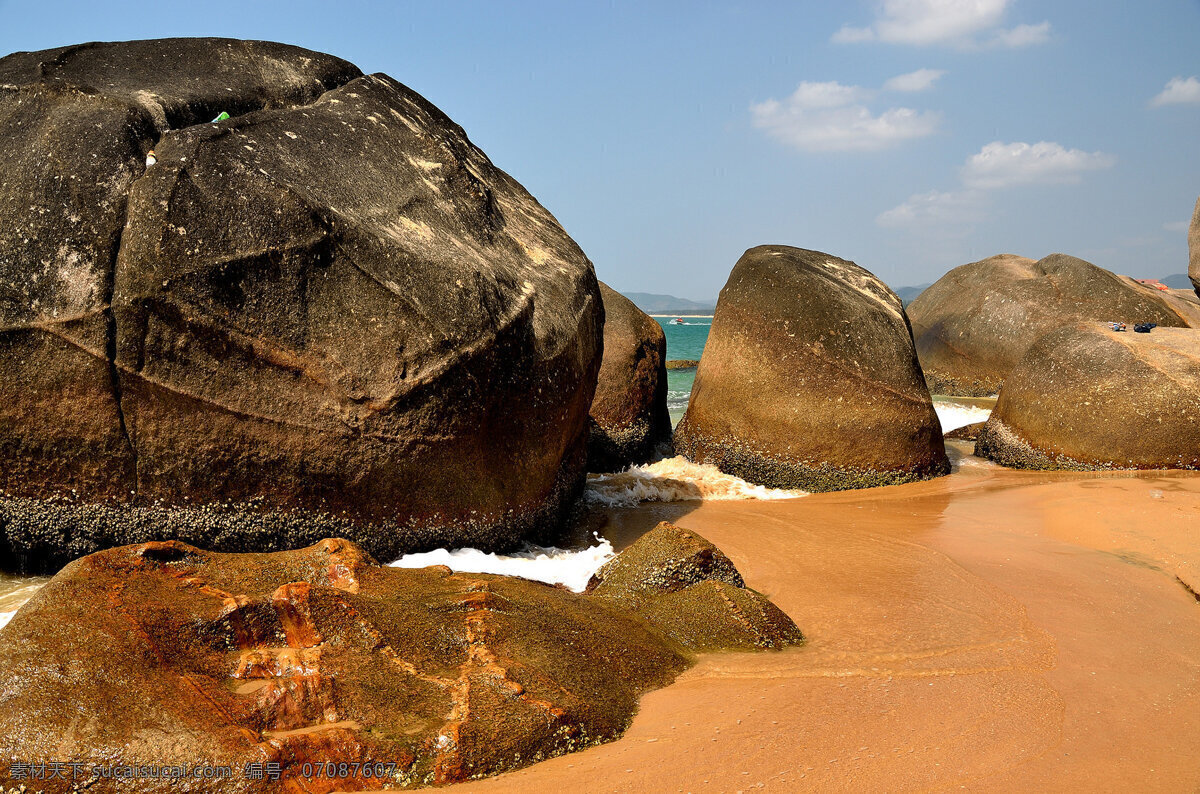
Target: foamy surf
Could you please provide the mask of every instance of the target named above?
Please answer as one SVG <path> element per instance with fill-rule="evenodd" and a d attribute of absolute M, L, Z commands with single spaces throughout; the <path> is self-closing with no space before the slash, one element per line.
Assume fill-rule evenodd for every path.
<path fill-rule="evenodd" d="M 694 463 L 681 456 L 677 456 L 612 474 L 589 475 L 585 497 L 589 502 L 610 507 L 634 507 L 645 502 L 668 502 L 694 500 L 769 500 L 797 498 L 808 494 L 804 491 L 769 488 L 753 484 L 723 472 L 711 465 Z"/>
<path fill-rule="evenodd" d="M 944 434 L 962 427 L 979 422 L 985 421 L 990 417 L 991 409 L 975 405 L 935 401 L 934 406 Z"/>
<path fill-rule="evenodd" d="M 3 629 L 16 613 L 19 608 L 32 597 L 44 585 L 48 578 L 39 577 L 27 583 L 5 577 L 0 583 L 0 629 Z"/>
<path fill-rule="evenodd" d="M 443 549 L 406 555 L 389 564 L 390 567 L 411 568 L 445 565 L 457 572 L 502 574 L 554 584 L 560 584 L 575 592 L 582 592 L 593 574 L 616 553 L 609 541 L 597 536 L 598 544 L 582 550 L 572 550 L 528 544 L 523 550 L 510 555 L 490 554 L 473 548 Z"/>

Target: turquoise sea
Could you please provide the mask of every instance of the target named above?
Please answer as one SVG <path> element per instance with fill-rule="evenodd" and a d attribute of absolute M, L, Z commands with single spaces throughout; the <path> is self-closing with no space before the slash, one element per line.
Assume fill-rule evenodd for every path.
<path fill-rule="evenodd" d="M 668 361 L 681 359 L 700 360 L 711 326 L 712 318 L 702 317 L 682 317 L 684 324 L 672 324 L 670 315 L 653 318 L 663 327 L 666 336 Z M 668 370 L 668 406 L 673 425 L 679 422 L 685 412 L 695 377 L 695 368 L 684 370 Z"/>

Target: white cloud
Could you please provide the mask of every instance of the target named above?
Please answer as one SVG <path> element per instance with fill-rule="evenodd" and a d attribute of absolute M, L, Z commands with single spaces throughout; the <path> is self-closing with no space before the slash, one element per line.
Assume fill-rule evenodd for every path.
<path fill-rule="evenodd" d="M 1051 27 L 1049 21 L 1044 21 L 1036 25 L 1023 24 L 1007 30 L 1002 29 L 995 32 L 992 38 L 984 43 L 1005 48 L 1018 48 L 1047 43 L 1051 38 Z"/>
<path fill-rule="evenodd" d="M 1083 172 L 1112 167 L 1116 161 L 1114 156 L 1101 152 L 1086 152 L 1076 149 L 1066 149 L 1057 143 L 1043 141 L 1033 144 L 1021 142 L 1009 143 L 993 142 L 984 146 L 979 153 L 971 156 L 961 169 L 962 182 L 969 187 L 981 189 L 1000 188 L 1026 184 L 1077 183 Z"/>
<path fill-rule="evenodd" d="M 858 86 L 843 85 L 835 81 L 825 82 L 807 82 L 801 82 L 785 103 L 793 108 L 806 110 L 825 109 L 845 106 L 868 99 L 871 93 Z"/>
<path fill-rule="evenodd" d="M 903 141 L 927 136 L 935 132 L 940 122 L 940 114 L 930 111 L 921 112 L 905 107 L 890 108 L 875 115 L 864 103 L 874 97 L 874 92 L 857 86 L 848 86 L 835 82 L 802 82 L 791 96 L 781 101 L 772 99 L 751 106 L 752 123 L 777 139 L 804 151 L 871 151 L 884 149 Z"/>
<path fill-rule="evenodd" d="M 1190 225 L 1190 221 L 1177 221 L 1175 222 L 1169 222 L 1162 225 L 1163 229 L 1170 232 L 1188 232 Z"/>
<path fill-rule="evenodd" d="M 986 200 L 982 193 L 974 190 L 942 192 L 934 190 L 927 193 L 915 194 L 899 205 L 880 214 L 874 221 L 881 227 L 910 229 L 917 227 L 944 227 L 967 226 L 983 219 Z"/>
<path fill-rule="evenodd" d="M 919 92 L 927 90 L 940 78 L 946 74 L 945 70 L 927 69 L 927 68 L 894 77 L 886 81 L 883 86 L 884 90 L 903 92 Z"/>
<path fill-rule="evenodd" d="M 994 142 L 983 146 L 980 152 L 969 157 L 959 171 L 963 189 L 951 191 L 933 191 L 913 195 L 899 205 L 883 212 L 874 219 L 877 225 L 889 228 L 935 230 L 944 234 L 963 233 L 986 216 L 992 191 L 1021 185 L 1078 183 L 1083 172 L 1111 167 L 1116 162 L 1115 157 L 1105 153 L 1067 149 L 1057 143 L 1044 141 L 1032 144 L 1022 142 L 1008 143 Z"/>
<path fill-rule="evenodd" d="M 1186 78 L 1176 77 L 1169 80 L 1163 90 L 1151 100 L 1151 105 L 1155 107 L 1172 104 L 1187 104 L 1200 103 L 1200 81 L 1194 75 Z"/>
<path fill-rule="evenodd" d="M 1011 0 L 882 0 L 873 23 L 867 27 L 844 26 L 833 34 L 832 41 L 839 43 L 856 43 L 873 41 L 920 46 L 933 45 L 947 45 L 967 49 L 993 46 L 1020 47 L 1043 43 L 1050 39 L 1050 22 L 1044 22 L 1034 25 L 1022 24 L 1010 29 L 1000 28 Z"/>
<path fill-rule="evenodd" d="M 856 28 L 849 26 L 844 26 L 834 33 L 831 40 L 836 43 L 857 43 L 871 41 L 875 40 L 875 32 L 870 28 Z"/>

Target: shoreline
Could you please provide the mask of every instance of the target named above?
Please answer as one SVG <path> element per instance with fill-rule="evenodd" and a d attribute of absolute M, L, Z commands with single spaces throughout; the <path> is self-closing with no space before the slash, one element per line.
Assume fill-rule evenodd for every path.
<path fill-rule="evenodd" d="M 633 724 L 620 740 L 497 777 L 458 785 L 454 790 L 488 792 L 564 788 L 588 792 L 666 790 L 769 790 L 921 790 L 962 787 L 979 790 L 1195 790 L 1200 778 L 1200 606 L 1180 581 L 1196 575 L 1200 544 L 1189 517 L 1200 510 L 1200 475 L 1174 471 L 1093 473 L 1025 472 L 1005 469 L 969 456 L 970 445 L 951 441 L 956 472 L 934 481 L 780 501 L 675 504 L 671 520 L 704 536 L 727 552 L 752 587 L 767 595 L 794 618 L 809 640 L 806 646 L 778 653 L 709 655 L 672 685 L 645 695 Z M 645 506 L 616 515 L 606 530 L 618 549 L 643 529 Z"/>
<path fill-rule="evenodd" d="M 898 486 L 807 495 L 803 499 L 645 503 L 633 508 L 598 509 L 594 526 L 619 552 L 663 519 L 696 532 L 726 552 L 752 588 L 768 596 L 794 620 L 809 640 L 801 647 L 780 652 L 705 654 L 670 686 L 644 694 L 630 728 L 619 739 L 502 775 L 453 785 L 456 792 L 567 789 L 586 792 L 665 790 L 751 790 L 923 790 L 960 787 L 988 791 L 1126 789 L 1194 790 L 1200 782 L 1200 604 L 1200 535 L 1191 526 L 1200 510 L 1200 473 L 1173 471 L 1044 472 L 1007 469 L 972 456 L 969 442 L 947 441 L 954 470 L 946 477 Z"/>

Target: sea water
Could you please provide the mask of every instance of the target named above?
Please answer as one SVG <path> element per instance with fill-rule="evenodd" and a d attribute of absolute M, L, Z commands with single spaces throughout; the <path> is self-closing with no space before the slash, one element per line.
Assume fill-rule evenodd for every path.
<path fill-rule="evenodd" d="M 654 318 L 663 327 L 666 338 L 668 360 L 700 360 L 711 326 L 712 319 L 708 317 L 682 317 L 683 324 L 674 324 L 670 321 L 675 318 L 667 316 L 658 316 Z M 667 370 L 668 391 L 667 395 L 668 407 L 673 426 L 677 424 L 686 410 L 689 397 L 692 391 L 696 370 L 692 368 L 683 370 Z"/>

